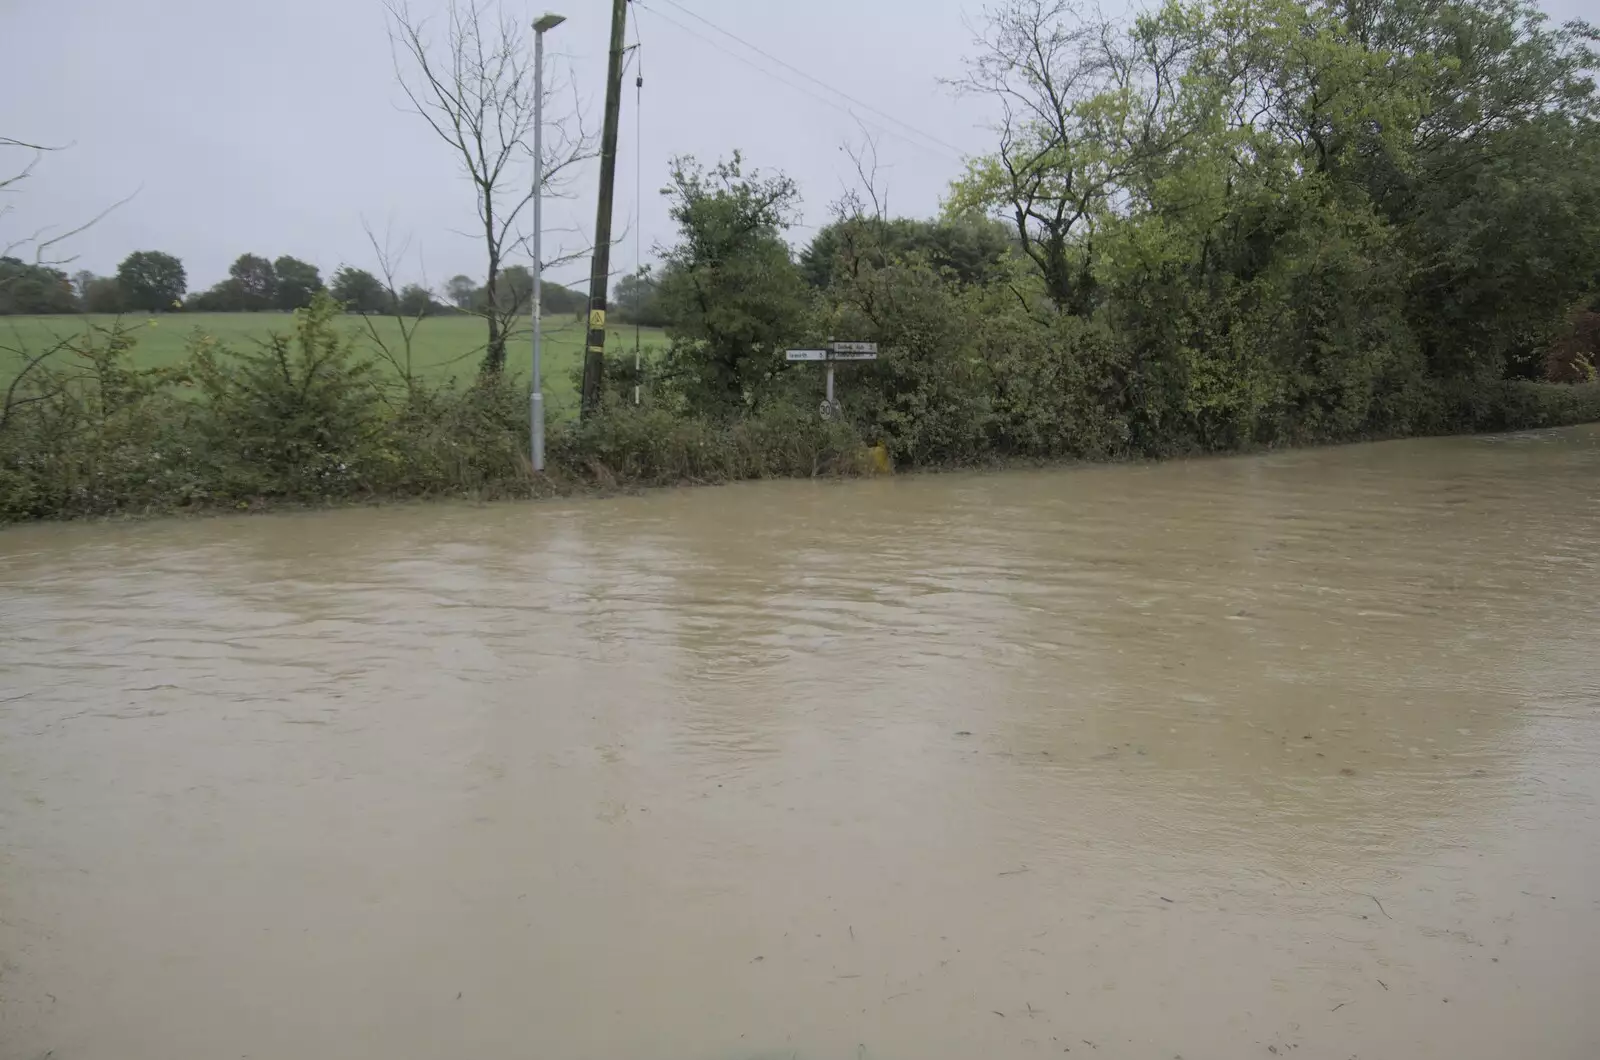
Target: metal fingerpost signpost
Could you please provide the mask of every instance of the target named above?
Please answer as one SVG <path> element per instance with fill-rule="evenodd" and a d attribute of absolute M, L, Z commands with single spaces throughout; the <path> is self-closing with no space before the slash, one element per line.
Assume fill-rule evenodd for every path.
<path fill-rule="evenodd" d="M 825 399 L 819 409 L 824 419 L 836 418 L 840 413 L 840 407 L 835 397 L 834 364 L 840 361 L 865 361 L 876 360 L 878 356 L 878 344 L 867 342 L 843 342 L 833 341 L 826 350 L 786 350 L 786 360 L 793 362 L 817 361 L 826 363 L 826 384 Z"/>

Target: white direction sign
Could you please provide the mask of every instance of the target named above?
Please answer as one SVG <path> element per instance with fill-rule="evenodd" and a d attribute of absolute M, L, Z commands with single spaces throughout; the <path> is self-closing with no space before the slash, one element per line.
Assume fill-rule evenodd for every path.
<path fill-rule="evenodd" d="M 877 344 L 862 342 L 836 342 L 827 350 L 786 350 L 786 359 L 791 362 L 806 362 L 861 361 L 876 360 L 878 356 Z"/>

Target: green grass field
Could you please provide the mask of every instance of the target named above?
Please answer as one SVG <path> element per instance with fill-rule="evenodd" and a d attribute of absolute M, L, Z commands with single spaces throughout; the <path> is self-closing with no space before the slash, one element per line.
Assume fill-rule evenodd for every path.
<path fill-rule="evenodd" d="M 184 358 L 188 341 L 198 332 L 209 334 L 227 345 L 242 348 L 275 332 L 293 331 L 290 313 L 196 313 L 122 317 L 123 325 L 134 329 L 137 340 L 135 360 L 140 366 L 153 367 L 175 364 Z M 477 371 L 486 339 L 486 325 L 478 317 L 442 316 L 423 319 L 412 343 L 413 372 L 436 383 L 468 379 Z M 39 350 L 60 339 L 94 326 L 110 326 L 117 318 L 105 315 L 0 317 L 0 387 L 8 383 L 20 366 L 17 350 Z M 545 318 L 542 376 L 551 411 L 563 411 L 577 404 L 572 373 L 580 365 L 585 331 L 572 317 Z M 526 378 L 531 358 L 531 331 L 526 320 L 510 338 L 508 360 L 512 373 Z M 391 317 L 373 320 L 380 336 L 398 356 L 403 351 L 398 324 Z M 632 326 L 617 326 L 608 332 L 608 350 L 632 350 L 636 338 Z M 376 352 L 365 321 L 352 315 L 345 324 L 364 348 Z M 645 328 L 639 335 L 644 346 L 664 343 L 660 330 Z"/>

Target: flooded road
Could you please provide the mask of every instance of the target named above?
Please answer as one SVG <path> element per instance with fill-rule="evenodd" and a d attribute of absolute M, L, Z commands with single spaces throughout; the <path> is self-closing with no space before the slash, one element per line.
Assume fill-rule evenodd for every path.
<path fill-rule="evenodd" d="M 5 1060 L 520 1057 L 697 1060 L 1031 1057 L 1594 1058 L 1600 1043 L 1600 429 L 1417 441 L 1224 460 L 834 483 L 774 483 L 567 504 L 409 507 L 249 518 L 20 528 L 0 533 L 0 1051 Z"/>

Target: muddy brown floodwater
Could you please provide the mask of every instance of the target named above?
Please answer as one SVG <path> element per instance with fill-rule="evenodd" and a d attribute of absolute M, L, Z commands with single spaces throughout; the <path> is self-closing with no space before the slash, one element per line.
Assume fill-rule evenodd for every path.
<path fill-rule="evenodd" d="M 695 1060 L 1036 1057 L 1593 1059 L 1600 1037 L 1600 429 L 1417 441 L 1234 459 L 840 483 L 775 483 L 566 504 L 407 507 L 249 518 L 16 528 L 0 535 L 0 1053 L 14 1060 L 216 1060 L 220 1058 Z"/>

